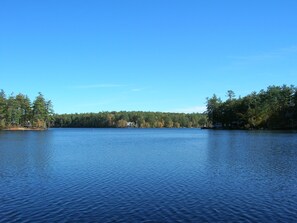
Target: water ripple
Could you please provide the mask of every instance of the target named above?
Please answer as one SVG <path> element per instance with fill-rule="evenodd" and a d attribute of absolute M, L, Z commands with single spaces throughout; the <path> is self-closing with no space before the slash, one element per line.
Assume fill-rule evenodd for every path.
<path fill-rule="evenodd" d="M 1 134 L 0 159 L 0 222 L 165 222 L 297 222 L 297 139 L 281 133 L 261 133 L 214 131 L 202 131 L 193 129 L 175 130 L 110 130 L 64 129 L 62 130 L 53 130 L 41 134 L 35 133 L 14 134 L 9 132 Z"/>

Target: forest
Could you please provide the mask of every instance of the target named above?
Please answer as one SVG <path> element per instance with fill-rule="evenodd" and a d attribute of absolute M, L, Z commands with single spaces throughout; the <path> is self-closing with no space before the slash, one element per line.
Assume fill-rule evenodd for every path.
<path fill-rule="evenodd" d="M 282 86 L 269 86 L 266 90 L 262 90 L 258 92 L 253 92 L 243 97 L 235 98 L 235 94 L 231 89 L 227 93 L 227 100 L 223 101 L 214 94 L 211 98 L 207 98 L 207 110 L 204 114 L 196 113 L 189 114 L 179 113 L 151 112 L 135 111 L 106 112 L 73 114 L 54 114 L 52 102 L 46 99 L 40 92 L 32 103 L 26 95 L 20 93 L 16 95 L 12 94 L 7 97 L 3 90 L 0 91 L 0 129 L 6 129 L 20 127 L 45 129 L 49 127 L 66 128 L 124 128 L 128 127 L 135 128 L 187 128 L 208 127 L 216 129 L 297 129 L 297 87 L 284 85 Z"/>
<path fill-rule="evenodd" d="M 191 114 L 175 113 L 153 112 L 148 112 L 134 111 L 128 112 L 124 111 L 118 112 L 107 112 L 72 114 L 54 114 L 52 103 L 53 102 L 45 100 L 44 96 L 40 92 L 33 102 L 25 95 L 20 93 L 16 95 L 11 94 L 8 98 L 2 89 L 0 92 L 0 129 L 8 129 L 24 127 L 32 129 L 36 128 L 45 129 L 49 127 L 66 128 L 124 128 L 128 127 L 135 128 L 179 128 L 186 127 L 188 128 L 205 126 L 207 123 L 207 118 L 205 114 L 201 114 L 195 113 Z"/>
<path fill-rule="evenodd" d="M 0 129 L 9 129 L 21 127 L 24 127 L 32 129 L 45 129 L 49 127 L 53 121 L 53 109 L 52 102 L 45 100 L 44 96 L 40 92 L 32 103 L 29 98 L 25 95 L 20 93 L 16 95 L 12 94 L 7 97 L 2 89 L 0 92 Z"/>
<path fill-rule="evenodd" d="M 236 99 L 235 94 L 231 89 L 227 93 L 227 100 L 223 101 L 214 94 L 211 98 L 207 98 L 207 115 L 208 119 L 212 124 L 213 128 L 234 129 L 297 129 L 297 92 L 296 87 L 284 85 L 282 86 L 269 86 L 266 90 L 262 90 L 258 92 L 253 92 L 246 96 L 237 98 Z"/>
<path fill-rule="evenodd" d="M 53 127 L 81 127 L 104 128 L 124 128 L 128 127 L 141 128 L 184 128 L 201 127 L 207 125 L 207 118 L 205 114 L 194 113 L 190 114 L 178 113 L 151 112 L 133 111 L 129 112 L 125 111 L 119 112 L 103 112 L 95 113 L 73 114 L 68 114 L 54 115 L 54 120 Z"/>

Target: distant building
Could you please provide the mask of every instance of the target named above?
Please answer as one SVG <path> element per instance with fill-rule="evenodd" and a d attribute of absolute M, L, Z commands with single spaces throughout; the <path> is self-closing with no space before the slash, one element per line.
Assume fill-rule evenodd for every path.
<path fill-rule="evenodd" d="M 127 122 L 127 127 L 134 128 L 132 127 L 136 127 L 136 124 L 133 122 Z"/>

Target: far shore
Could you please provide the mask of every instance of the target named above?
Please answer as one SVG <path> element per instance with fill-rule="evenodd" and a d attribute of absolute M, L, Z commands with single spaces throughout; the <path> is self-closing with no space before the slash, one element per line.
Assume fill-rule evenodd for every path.
<path fill-rule="evenodd" d="M 19 127 L 12 127 L 3 129 L 5 131 L 42 131 L 47 129 L 45 128 L 35 128 Z"/>

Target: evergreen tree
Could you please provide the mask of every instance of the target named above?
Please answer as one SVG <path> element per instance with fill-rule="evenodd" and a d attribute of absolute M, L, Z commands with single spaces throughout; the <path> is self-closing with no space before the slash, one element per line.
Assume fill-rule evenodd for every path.
<path fill-rule="evenodd" d="M 46 101 L 43 95 L 39 92 L 38 96 L 36 98 L 33 103 L 33 126 L 39 128 L 47 128 L 50 124 L 52 117 L 53 112 L 52 105 L 51 101 Z"/>
<path fill-rule="evenodd" d="M 29 126 L 31 122 L 32 115 L 31 108 L 31 104 L 30 99 L 26 96 L 22 94 L 18 94 L 16 97 L 16 99 L 18 103 L 20 110 L 21 116 L 20 121 L 20 125 L 25 126 Z"/>
<path fill-rule="evenodd" d="M 5 128 L 6 126 L 6 112 L 7 104 L 6 106 L 7 102 L 6 97 L 4 90 L 1 90 L 0 93 L 0 129 Z"/>
<path fill-rule="evenodd" d="M 235 94 L 231 91 L 227 91 L 228 99 L 224 102 L 220 101 L 215 95 L 211 98 L 207 100 L 207 112 L 209 119 L 214 125 L 217 123 L 221 123 L 224 128 L 260 129 L 262 128 L 269 129 L 296 129 L 297 127 L 296 119 L 297 115 L 296 110 L 296 100 L 297 102 L 296 89 L 294 86 L 288 86 L 284 85 L 282 86 L 269 86 L 266 91 L 262 90 L 258 93 L 254 92 L 242 98 L 235 99 L 233 96 Z"/>
<path fill-rule="evenodd" d="M 21 107 L 20 103 L 12 93 L 7 100 L 6 109 L 6 125 L 9 127 L 15 126 L 16 127 L 20 125 L 21 115 L 22 117 Z"/>

